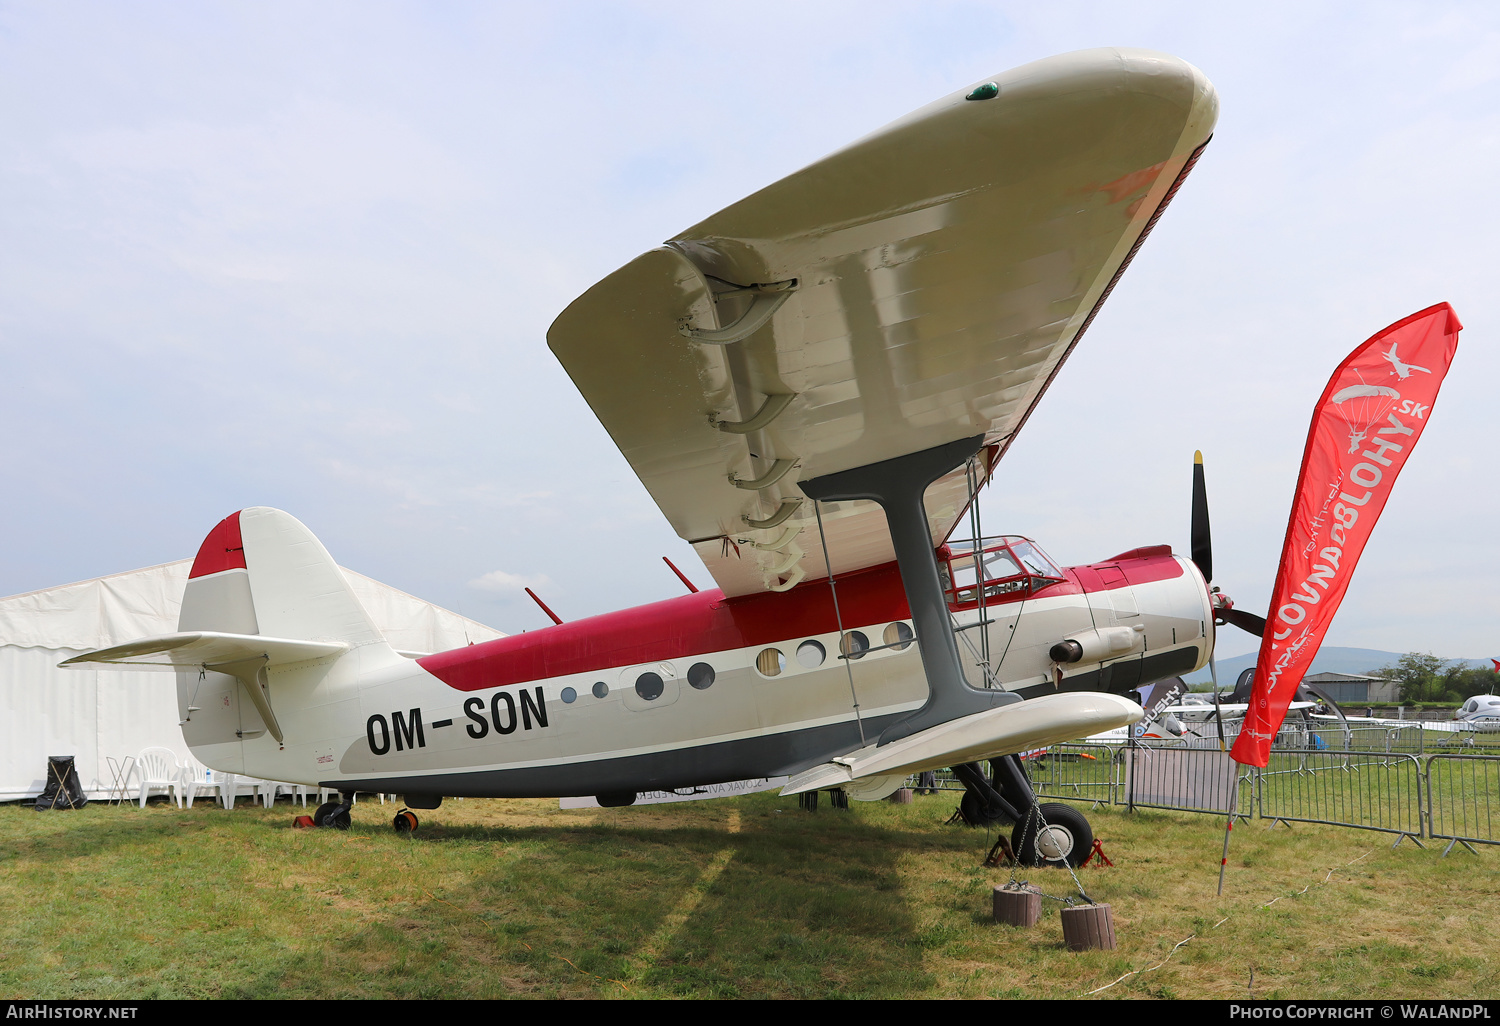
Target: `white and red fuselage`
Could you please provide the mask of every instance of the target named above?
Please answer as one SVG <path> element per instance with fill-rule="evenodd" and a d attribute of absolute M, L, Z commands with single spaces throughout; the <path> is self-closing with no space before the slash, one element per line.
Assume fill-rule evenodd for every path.
<path fill-rule="evenodd" d="M 177 668 L 185 738 L 203 763 L 223 771 L 356 790 L 440 796 L 549 797 L 629 793 L 792 774 L 871 744 L 883 729 L 922 706 L 928 693 L 900 575 L 894 562 L 837 578 L 838 616 L 828 580 L 737 598 L 705 591 L 435 654 L 410 657 L 392 651 L 329 580 L 307 576 L 336 566 L 306 528 L 282 512 L 259 508 L 228 517 L 205 541 L 191 572 L 181 629 L 286 636 L 278 622 L 323 625 L 295 637 L 348 643 L 339 657 L 269 665 L 259 679 L 282 736 L 274 738 L 246 694 L 256 678 L 239 669 Z M 1138 549 L 1097 564 L 1058 569 L 1024 538 L 986 538 L 983 625 L 970 552 L 939 548 L 939 564 L 970 681 L 975 687 L 998 686 L 1028 698 L 1070 691 L 1125 692 L 1202 666 L 1213 643 L 1213 610 L 1206 584 L 1195 566 L 1163 546 Z M 1056 661 L 1054 647 L 1066 638 L 1078 638 L 1083 655 L 1074 663 Z"/>

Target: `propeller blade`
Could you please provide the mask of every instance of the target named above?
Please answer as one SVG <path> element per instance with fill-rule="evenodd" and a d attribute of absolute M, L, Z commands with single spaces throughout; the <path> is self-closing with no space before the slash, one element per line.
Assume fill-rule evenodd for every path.
<path fill-rule="evenodd" d="M 1202 456 L 1201 451 L 1196 451 L 1194 460 L 1191 522 L 1191 558 L 1201 571 L 1205 580 L 1211 582 L 1213 578 L 1212 549 L 1207 498 Z"/>
<path fill-rule="evenodd" d="M 1231 624 L 1258 637 L 1264 637 L 1267 622 L 1265 618 L 1243 610 L 1232 608 L 1225 610 L 1219 610 L 1218 615 Z"/>

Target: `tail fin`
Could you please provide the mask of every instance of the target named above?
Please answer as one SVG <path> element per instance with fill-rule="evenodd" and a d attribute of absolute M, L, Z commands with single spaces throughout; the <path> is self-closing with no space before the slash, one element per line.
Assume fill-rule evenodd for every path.
<path fill-rule="evenodd" d="M 206 631 L 291 639 L 344 642 L 352 648 L 386 642 L 355 596 L 341 570 L 317 538 L 300 522 L 281 510 L 253 506 L 230 515 L 213 528 L 204 541 L 191 568 L 179 619 L 179 632 Z"/>
<path fill-rule="evenodd" d="M 317 769 L 276 755 L 288 745 L 282 723 L 300 721 L 314 690 L 323 688 L 322 705 L 328 705 L 330 690 L 353 685 L 360 670 L 401 661 L 355 596 L 343 573 L 323 546 L 296 518 L 272 508 L 252 507 L 233 514 L 215 526 L 201 546 L 188 576 L 176 634 L 140 639 L 71 658 L 61 665 L 102 664 L 145 666 L 176 672 L 179 708 L 185 741 L 205 764 L 224 771 L 269 773 L 277 779 L 317 780 Z M 257 751 L 248 754 L 243 745 L 269 732 L 276 748 L 257 742 Z M 315 732 L 293 740 L 301 746 L 321 738 Z M 318 765 L 331 757 L 331 749 L 318 754 Z M 303 730 L 327 730 L 326 722 Z"/>

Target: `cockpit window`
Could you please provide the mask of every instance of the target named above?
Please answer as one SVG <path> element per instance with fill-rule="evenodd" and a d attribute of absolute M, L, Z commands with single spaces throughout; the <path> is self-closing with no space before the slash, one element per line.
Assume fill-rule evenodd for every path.
<path fill-rule="evenodd" d="M 1062 579 L 1063 575 L 1059 569 L 1034 543 L 1024 539 L 1018 539 L 1011 542 L 1010 548 L 1015 557 L 1034 575 Z"/>
<path fill-rule="evenodd" d="M 961 607 L 977 604 L 980 598 L 980 583 L 982 579 L 984 601 L 1004 601 L 1017 599 L 1065 578 L 1054 563 L 1029 540 L 1018 536 L 997 536 L 981 539 L 977 570 L 973 541 L 950 542 L 940 552 L 940 573 L 951 604 Z"/>

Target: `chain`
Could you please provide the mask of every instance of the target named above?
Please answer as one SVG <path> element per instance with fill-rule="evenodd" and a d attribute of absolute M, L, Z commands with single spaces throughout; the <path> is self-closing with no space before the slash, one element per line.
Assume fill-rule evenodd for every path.
<path fill-rule="evenodd" d="M 1034 792 L 1031 805 L 1020 836 L 1034 846 L 1039 842 L 1040 830 L 1031 830 L 1034 823 L 1042 827 L 1047 826 Z M 1075 899 L 1069 897 L 1059 897 L 1048 894 L 1024 881 L 1018 881 L 1019 857 L 1012 859 L 1012 871 L 1009 886 L 1029 889 L 1036 893 L 1069 906 L 1076 905 Z M 1068 871 L 1084 903 L 1092 905 L 1097 903 L 1086 892 L 1071 863 L 1065 858 L 1061 863 Z"/>

